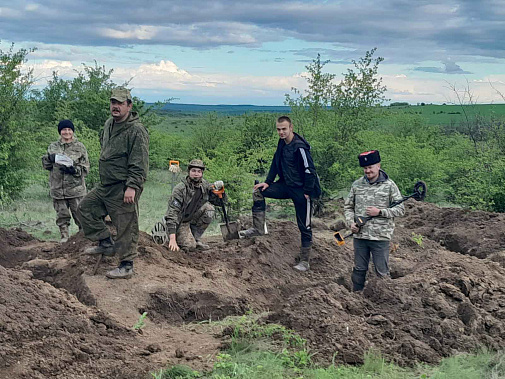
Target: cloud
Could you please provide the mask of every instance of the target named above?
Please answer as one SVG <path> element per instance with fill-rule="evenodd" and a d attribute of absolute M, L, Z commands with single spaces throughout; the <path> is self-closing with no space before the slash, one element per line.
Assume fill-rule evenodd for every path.
<path fill-rule="evenodd" d="M 441 62 L 444 64 L 445 68 L 435 67 L 418 67 L 414 68 L 415 71 L 419 71 L 431 73 L 450 74 L 472 74 L 472 72 L 466 71 L 464 70 L 458 65 L 455 62 L 449 61 L 445 62 Z"/>
<path fill-rule="evenodd" d="M 153 0 L 149 2 L 131 2 L 126 6 L 112 8 L 109 2 L 90 0 L 86 2 L 84 13 L 82 3 L 72 0 L 28 2 L 21 0 L 0 9 L 0 35 L 7 40 L 95 46 L 122 46 L 132 44 L 155 44 L 191 47 L 201 49 L 223 46 L 260 46 L 266 42 L 293 39 L 314 43 L 335 44 L 335 50 L 329 49 L 323 54 L 333 60 L 347 61 L 376 46 L 383 56 L 396 63 L 413 63 L 425 61 L 444 61 L 449 54 L 459 62 L 477 57 L 490 58 L 505 58 L 503 43 L 505 39 L 505 13 L 502 1 L 493 0 L 471 1 L 460 0 L 411 2 L 392 0 L 378 2 L 373 0 L 338 1 L 258 0 L 253 3 L 234 0 Z M 313 57 L 313 52 L 301 48 L 296 54 Z"/>
<path fill-rule="evenodd" d="M 288 76 L 261 76 L 230 74 L 194 74 L 177 66 L 173 61 L 163 60 L 155 63 L 147 63 L 128 68 L 122 67 L 115 69 L 111 78 L 116 83 L 129 82 L 131 87 L 135 90 L 163 93 L 168 94 L 164 97 L 171 97 L 172 90 L 189 96 L 193 91 L 210 98 L 214 96 L 231 97 L 237 102 L 237 95 L 254 94 L 259 98 L 260 94 L 278 98 L 277 102 L 282 102 L 285 93 L 290 92 L 292 87 L 304 88 L 306 82 L 303 76 L 299 74 Z M 44 86 L 47 80 L 51 78 L 54 70 L 59 76 L 65 79 L 73 78 L 82 67 L 74 65 L 67 61 L 60 61 L 46 60 L 39 63 L 26 65 L 25 69 L 32 68 L 37 79 L 37 85 Z"/>
<path fill-rule="evenodd" d="M 473 97 L 477 102 L 486 103 L 501 103 L 505 102 L 505 98 L 499 94 L 505 94 L 505 75 L 486 76 L 479 79 L 468 82 L 465 80 L 457 80 L 451 83 L 444 81 L 426 78 L 418 78 L 402 74 L 398 75 L 387 75 L 383 76 L 383 83 L 387 86 L 388 90 L 386 96 L 393 101 L 406 101 L 410 103 L 424 102 L 427 103 L 457 103 L 456 95 L 452 88 L 454 88 L 458 91 L 470 91 Z"/>

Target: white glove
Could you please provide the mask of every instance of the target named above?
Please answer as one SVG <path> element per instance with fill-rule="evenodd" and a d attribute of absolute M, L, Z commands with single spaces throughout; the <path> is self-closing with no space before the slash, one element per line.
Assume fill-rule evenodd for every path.
<path fill-rule="evenodd" d="M 74 166 L 74 163 L 72 159 L 64 154 L 56 154 L 55 157 L 55 163 L 68 167 Z"/>
<path fill-rule="evenodd" d="M 215 181 L 213 185 L 216 190 L 221 190 L 224 186 L 224 182 L 220 180 L 219 181 Z"/>
<path fill-rule="evenodd" d="M 180 172 L 181 170 L 179 166 L 180 165 L 170 165 L 169 167 L 169 171 L 176 174 Z"/>

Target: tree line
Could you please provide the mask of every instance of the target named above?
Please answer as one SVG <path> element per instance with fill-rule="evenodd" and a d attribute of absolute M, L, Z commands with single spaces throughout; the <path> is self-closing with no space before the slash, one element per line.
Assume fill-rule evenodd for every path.
<path fill-rule="evenodd" d="M 459 125 L 427 125 L 421 115 L 392 113 L 384 106 L 386 90 L 378 73 L 383 58 L 375 57 L 376 49 L 372 49 L 353 63 L 338 83 L 336 74 L 324 72 L 328 61 L 322 61 L 319 55 L 306 67 L 307 90 L 293 89 L 285 98 L 285 104 L 290 106 L 295 130 L 308 140 L 326 198 L 344 195 L 352 182 L 362 174 L 357 162 L 359 152 L 374 149 L 380 150 L 385 171 L 394 179 L 403 193 L 410 193 L 415 182 L 422 179 L 428 184 L 430 201 L 493 211 L 505 211 L 505 158 L 502 153 L 505 146 L 505 123 L 502 117 L 464 111 L 474 103 L 461 101 L 460 105 L 465 118 Z M 32 50 L 16 49 L 13 44 L 8 50 L 0 50 L 0 205 L 12 201 L 29 183 L 47 181 L 46 173 L 40 168 L 40 158 L 50 143 L 58 138 L 56 126 L 61 119 L 70 118 L 76 127 L 77 138 L 87 146 L 92 168 L 88 180 L 89 188 L 98 180 L 99 132 L 109 115 L 109 91 L 118 85 L 111 80 L 112 71 L 96 63 L 92 66 L 84 65 L 73 79 L 63 79 L 55 72 L 42 90 L 33 88 L 33 72 L 21 69 Z M 200 116 L 193 125 L 186 126 L 188 133 L 168 133 L 161 126 L 165 116 L 156 111 L 159 104 L 149 105 L 135 97 L 134 106 L 150 133 L 150 167 L 167 168 L 170 159 L 186 162 L 194 158 L 203 159 L 208 167 L 207 176 L 225 181 L 232 206 L 237 210 L 249 207 L 253 179 L 266 175 L 277 141 L 274 125 L 278 114 L 252 113 L 239 116 L 223 116 L 213 113 Z"/>

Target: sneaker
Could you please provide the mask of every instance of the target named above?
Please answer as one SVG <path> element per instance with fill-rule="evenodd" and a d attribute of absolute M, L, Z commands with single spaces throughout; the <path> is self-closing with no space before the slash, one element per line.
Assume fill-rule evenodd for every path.
<path fill-rule="evenodd" d="M 69 238 L 67 237 L 63 237 L 60 239 L 60 243 L 66 243 L 67 242 Z"/>
<path fill-rule="evenodd" d="M 294 266 L 294 270 L 295 269 L 302 272 L 308 271 L 310 268 L 309 262 L 305 261 L 301 261 L 298 265 Z"/>
<path fill-rule="evenodd" d="M 131 279 L 134 273 L 133 268 L 133 264 L 125 264 L 122 262 L 119 267 L 116 268 L 106 273 L 106 277 L 112 279 Z"/>

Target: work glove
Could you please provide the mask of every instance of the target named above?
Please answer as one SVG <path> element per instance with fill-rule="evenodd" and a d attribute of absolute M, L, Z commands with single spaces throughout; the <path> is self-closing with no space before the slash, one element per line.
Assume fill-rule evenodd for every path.
<path fill-rule="evenodd" d="M 173 173 L 174 174 L 176 174 L 180 172 L 181 170 L 179 166 L 180 165 L 177 165 L 173 164 L 169 166 L 169 171 Z"/>
<path fill-rule="evenodd" d="M 76 173 L 76 170 L 74 166 L 66 167 L 65 165 L 64 167 L 60 167 L 60 171 L 61 171 L 68 174 L 73 175 Z"/>
<path fill-rule="evenodd" d="M 57 154 L 53 153 L 52 154 L 48 154 L 48 159 L 51 163 L 55 163 L 55 155 Z"/>
<path fill-rule="evenodd" d="M 221 190 L 224 186 L 224 182 L 220 180 L 218 181 L 216 181 L 213 183 L 215 190 Z"/>

